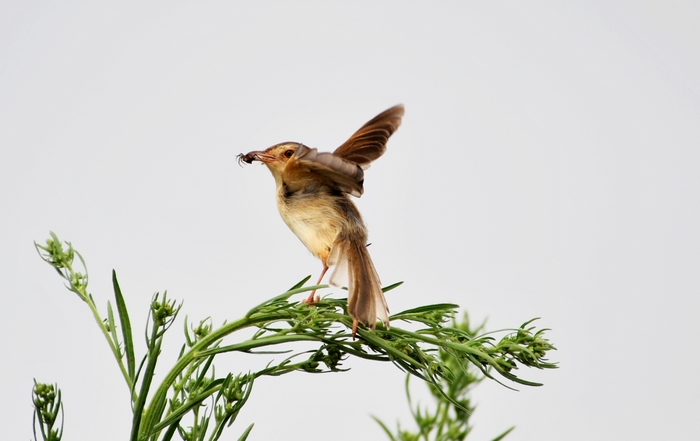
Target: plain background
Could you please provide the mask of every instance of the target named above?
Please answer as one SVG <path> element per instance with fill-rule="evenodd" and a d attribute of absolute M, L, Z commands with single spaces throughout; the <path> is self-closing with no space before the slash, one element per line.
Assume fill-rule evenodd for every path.
<path fill-rule="evenodd" d="M 217 324 L 240 317 L 252 306 L 279 293 L 321 267 L 280 220 L 275 208 L 273 179 L 263 166 L 237 167 L 235 155 L 285 141 L 297 141 L 331 151 L 372 116 L 401 101 L 407 113 L 386 154 L 366 173 L 365 194 L 358 203 L 370 230 L 371 253 L 384 283 L 406 282 L 387 297 L 394 312 L 428 303 L 456 302 L 491 330 L 516 326 L 536 316 L 558 349 L 550 358 L 560 363 L 558 371 L 517 373 L 546 385 L 514 392 L 489 381 L 476 389 L 473 439 L 489 439 L 516 424 L 508 440 L 689 439 L 696 433 L 700 396 L 698 332 L 700 269 L 700 8 L 696 2 L 443 2 L 427 6 L 418 2 L 182 2 L 134 3 L 5 1 L 0 4 L 0 199 L 2 243 L 0 250 L 0 382 L 0 418 L 6 439 L 30 439 L 32 378 L 61 385 L 66 408 L 65 439 L 126 440 L 130 420 L 128 394 L 110 352 L 87 309 L 34 252 L 33 241 L 43 242 L 51 229 L 83 253 L 90 271 L 90 289 L 103 311 L 111 296 L 110 271 L 116 268 L 139 336 L 152 293 L 165 291 L 184 302 L 183 314 L 194 321 L 210 316 Z M 250 422 L 257 423 L 250 439 L 385 440 L 370 414 L 412 428 L 403 394 L 403 375 L 392 366 L 350 360 L 348 373 L 317 376 L 301 374 L 259 380 L 252 398 L 225 439 L 235 439 Z M 181 321 L 172 332 L 169 352 L 180 346 Z M 245 358 L 225 366 L 247 372 Z"/>

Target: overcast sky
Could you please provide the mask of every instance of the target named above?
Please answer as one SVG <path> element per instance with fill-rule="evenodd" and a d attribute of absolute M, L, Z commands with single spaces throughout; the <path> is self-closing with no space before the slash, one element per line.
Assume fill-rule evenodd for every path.
<path fill-rule="evenodd" d="M 139 339 L 152 293 L 164 290 L 184 302 L 183 314 L 195 320 L 210 316 L 218 324 L 237 317 L 322 267 L 280 220 L 275 206 L 273 178 L 263 165 L 237 167 L 235 155 L 292 140 L 330 152 L 372 116 L 400 102 L 407 112 L 385 155 L 366 174 L 365 193 L 358 203 L 370 231 L 371 253 L 383 283 L 406 282 L 387 296 L 393 313 L 428 303 L 455 302 L 490 330 L 513 327 L 536 316 L 557 348 L 558 371 L 517 373 L 545 385 L 514 392 L 490 381 L 476 388 L 473 440 L 487 440 L 516 424 L 508 440 L 690 439 L 700 407 L 698 328 L 700 276 L 700 8 L 696 2 L 438 2 L 429 7 L 417 2 L 157 2 L 59 2 L 3 1 L 0 5 L 0 205 L 1 209 L 0 286 L 4 306 L 0 310 L 0 414 L 7 439 L 30 439 L 32 378 L 62 386 L 66 410 L 65 439 L 125 440 L 131 423 L 128 393 L 110 352 L 85 305 L 65 290 L 55 272 L 37 257 L 32 241 L 44 241 L 52 230 L 83 253 L 90 271 L 90 289 L 103 311 L 111 293 L 110 271 L 116 268 Z M 380 440 L 384 436 L 369 414 L 412 428 L 403 393 L 404 376 L 391 365 L 351 360 L 349 373 L 262 378 L 226 439 L 236 439 L 248 423 L 257 423 L 249 439 Z M 180 346 L 181 322 L 171 333 L 171 349 Z M 235 360 L 229 368 L 248 371 L 245 359 Z"/>

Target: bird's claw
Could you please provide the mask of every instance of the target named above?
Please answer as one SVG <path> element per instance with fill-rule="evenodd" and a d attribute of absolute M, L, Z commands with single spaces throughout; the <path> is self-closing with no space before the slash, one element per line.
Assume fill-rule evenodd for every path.
<path fill-rule="evenodd" d="M 302 303 L 309 304 L 311 304 L 316 303 L 320 301 L 320 297 L 314 293 L 316 293 L 315 289 L 310 295 L 310 296 L 302 301 Z"/>

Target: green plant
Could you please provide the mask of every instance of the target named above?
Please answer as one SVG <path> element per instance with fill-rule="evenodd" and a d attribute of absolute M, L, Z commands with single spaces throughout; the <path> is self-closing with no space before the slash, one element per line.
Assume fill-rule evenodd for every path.
<path fill-rule="evenodd" d="M 386 424 L 376 417 L 373 417 L 385 432 L 391 441 L 460 441 L 465 439 L 471 430 L 469 419 L 474 409 L 469 397 L 470 390 L 486 378 L 494 379 L 487 370 L 482 369 L 478 362 L 470 364 L 463 361 L 457 352 L 439 348 L 439 358 L 452 375 L 438 378 L 438 384 L 427 383 L 435 403 L 435 407 L 414 405 L 410 393 L 410 375 L 406 376 L 406 396 L 417 431 L 403 429 L 399 423 L 396 432 L 392 433 Z M 471 327 L 466 312 L 461 321 L 453 320 L 452 327 L 460 330 L 471 341 L 477 341 L 491 348 L 493 354 L 501 354 L 496 358 L 501 361 L 504 369 L 516 369 L 519 362 L 527 366 L 543 369 L 556 368 L 555 364 L 546 362 L 543 358 L 546 352 L 555 348 L 544 337 L 545 328 L 536 332 L 531 324 L 534 320 L 530 320 L 497 341 L 489 334 L 480 334 L 483 330 L 483 324 L 475 328 Z M 515 428 L 511 427 L 492 440 L 499 441 Z M 531 386 L 540 384 L 520 382 Z"/>
<path fill-rule="evenodd" d="M 34 408 L 34 419 L 33 430 L 35 440 L 36 438 L 36 429 L 38 425 L 43 440 L 47 441 L 60 441 L 63 433 L 63 406 L 61 398 L 61 393 L 57 386 L 49 384 L 37 383 L 35 379 L 32 394 L 32 400 Z M 60 412 L 61 418 L 61 424 L 56 424 Z"/>
<path fill-rule="evenodd" d="M 446 326 L 454 316 L 457 305 L 447 304 L 427 305 L 393 315 L 391 320 L 407 322 L 414 330 L 378 327 L 374 332 L 362 327 L 354 340 L 351 335 L 352 319 L 348 314 L 345 299 L 323 299 L 312 306 L 289 300 L 293 295 L 326 286 L 303 286 L 310 277 L 305 278 L 286 292 L 254 307 L 243 317 L 214 329 L 210 320 L 203 320 L 195 327 L 189 327 L 185 319 L 185 342 L 176 360 L 159 382 L 155 382 L 154 372 L 161 359 L 161 348 L 164 337 L 183 306 L 163 294 L 156 293 L 151 302 L 146 344 L 146 354 L 137 361 L 128 310 L 114 271 L 112 275 L 116 311 L 108 301 L 106 319 L 100 315 L 93 297 L 88 291 L 88 275 L 84 260 L 69 242 L 62 243 L 53 232 L 45 245 L 35 244 L 40 256 L 55 269 L 66 282 L 66 287 L 88 305 L 114 356 L 131 395 L 133 414 L 130 441 L 171 440 L 177 434 L 184 440 L 217 440 L 234 420 L 250 396 L 254 382 L 262 376 L 278 376 L 297 371 L 312 372 L 340 372 L 344 361 L 349 355 L 375 361 L 391 362 L 404 371 L 429 383 L 439 395 L 455 406 L 468 412 L 458 396 L 451 396 L 450 384 L 472 365 L 491 378 L 494 372 L 519 384 L 536 385 L 518 377 L 512 372 L 520 366 L 553 368 L 543 357 L 553 347 L 530 329 L 521 328 L 503 344 L 493 345 L 490 337 L 475 338 L 459 326 Z M 214 362 L 217 356 L 234 352 L 252 353 L 263 351 L 288 355 L 281 361 L 271 360 L 265 368 L 257 371 L 219 376 L 215 373 Z M 289 345 L 300 341 L 316 343 L 316 349 L 293 352 Z M 251 338 L 235 341 L 236 333 L 246 329 L 256 330 Z M 252 423 L 238 439 L 245 440 L 252 429 Z M 398 287 L 398 283 L 383 289 L 387 291 Z M 440 355 L 449 354 L 452 360 Z"/>

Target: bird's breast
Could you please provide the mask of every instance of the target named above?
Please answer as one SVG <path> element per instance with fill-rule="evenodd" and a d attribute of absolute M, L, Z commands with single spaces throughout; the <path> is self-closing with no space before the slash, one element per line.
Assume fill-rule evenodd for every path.
<path fill-rule="evenodd" d="M 309 193 L 298 191 L 293 193 L 285 186 L 280 186 L 277 197 L 277 203 L 280 214 L 286 224 L 309 250 L 314 255 L 325 262 L 334 241 L 347 222 L 347 218 L 344 214 L 342 207 L 343 203 L 338 198 L 346 199 L 344 195 L 334 195 L 329 192 L 317 192 Z"/>

